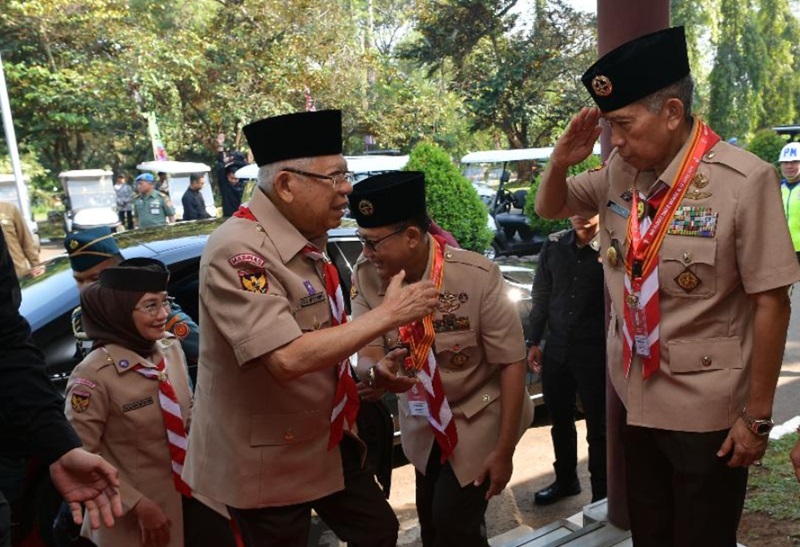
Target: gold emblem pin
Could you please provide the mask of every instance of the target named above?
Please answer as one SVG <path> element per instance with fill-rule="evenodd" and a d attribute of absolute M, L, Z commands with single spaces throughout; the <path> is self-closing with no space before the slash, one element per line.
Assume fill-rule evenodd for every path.
<path fill-rule="evenodd" d="M 78 243 L 76 240 L 72 240 L 69 245 L 71 250 L 73 250 L 78 247 L 79 244 Z"/>
<path fill-rule="evenodd" d="M 613 90 L 613 85 L 609 78 L 603 75 L 598 75 L 593 78 L 592 83 L 592 87 L 596 95 L 603 97 L 609 96 Z"/>
<path fill-rule="evenodd" d="M 693 176 L 692 181 L 692 185 L 700 189 L 706 187 L 709 183 L 708 177 L 705 173 L 699 172 Z"/>
<path fill-rule="evenodd" d="M 359 210 L 363 216 L 371 216 L 374 212 L 374 205 L 369 200 L 363 199 L 358 204 Z"/>
<path fill-rule="evenodd" d="M 606 257 L 608 262 L 612 267 L 616 267 L 618 263 L 618 258 L 617 250 L 613 246 L 609 246 L 606 251 Z"/>

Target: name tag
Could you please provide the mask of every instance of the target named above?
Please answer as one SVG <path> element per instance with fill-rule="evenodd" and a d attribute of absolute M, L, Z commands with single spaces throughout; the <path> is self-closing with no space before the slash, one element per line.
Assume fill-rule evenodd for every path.
<path fill-rule="evenodd" d="M 154 401 L 152 397 L 148 397 L 141 400 L 126 404 L 122 408 L 123 412 L 127 412 L 139 409 L 154 404 Z"/>
<path fill-rule="evenodd" d="M 619 204 L 609 199 L 607 206 L 612 211 L 623 218 L 623 219 L 627 219 L 630 213 L 628 209 L 625 208 Z"/>
<path fill-rule="evenodd" d="M 155 215 L 159 214 L 160 210 L 160 207 L 158 206 L 151 206 L 150 209 L 150 214 Z"/>
<path fill-rule="evenodd" d="M 407 397 L 409 405 L 409 411 L 412 416 L 427 417 L 430 415 L 426 395 L 424 389 L 417 385 L 414 385 L 407 393 Z"/>
<path fill-rule="evenodd" d="M 327 294 L 323 292 L 320 292 L 301 298 L 300 303 L 301 308 L 309 306 L 323 301 L 327 298 Z"/>

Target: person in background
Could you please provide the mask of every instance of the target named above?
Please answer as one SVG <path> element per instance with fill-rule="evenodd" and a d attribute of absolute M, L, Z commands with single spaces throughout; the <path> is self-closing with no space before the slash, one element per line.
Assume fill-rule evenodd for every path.
<path fill-rule="evenodd" d="M 135 223 L 138 228 L 142 228 L 154 226 L 161 226 L 175 222 L 175 212 L 169 196 L 154 189 L 154 179 L 151 173 L 146 173 L 138 175 L 135 180 L 140 195 L 133 200 L 133 207 L 135 214 Z"/>
<path fill-rule="evenodd" d="M 118 212 L 120 223 L 127 229 L 133 229 L 133 217 L 132 204 L 135 196 L 135 192 L 131 185 L 127 183 L 125 175 L 121 173 L 117 175 L 114 187 L 116 198 Z"/>
<path fill-rule="evenodd" d="M 781 197 L 774 167 L 745 151 L 726 143 L 692 113 L 694 85 L 690 72 L 684 27 L 675 27 L 642 36 L 607 53 L 587 70 L 581 79 L 598 107 L 585 108 L 574 116 L 553 150 L 536 197 L 536 213 L 545 218 L 600 215 L 604 271 L 612 306 L 607 342 L 609 376 L 625 410 L 621 438 L 625 459 L 627 502 L 635 546 L 734 547 L 745 496 L 749 466 L 761 460 L 768 444 L 774 395 L 782 360 L 790 314 L 788 287 L 800 278 L 800 271 L 782 211 Z M 613 149 L 604 166 L 567 179 L 568 168 L 588 158 L 601 131 L 600 120 L 609 127 Z"/>
<path fill-rule="evenodd" d="M 108 268 L 116 266 L 123 261 L 122 253 L 109 227 L 99 227 L 88 230 L 68 234 L 64 242 L 65 248 L 69 257 L 74 279 L 80 290 L 98 281 L 101 273 Z M 165 329 L 179 340 L 189 365 L 191 381 L 195 380 L 197 362 L 199 351 L 199 328 L 195 321 L 181 309 L 177 302 L 172 301 Z M 81 307 L 77 306 L 72 312 L 72 326 L 77 346 L 77 355 L 81 358 L 85 358 L 91 350 L 94 341 L 86 334 L 83 324 Z"/>
<path fill-rule="evenodd" d="M 203 324 L 200 365 L 192 425 L 183 477 L 195 491 L 211 495 L 228 505 L 247 546 L 307 547 L 312 508 L 340 539 L 362 547 L 396 547 L 398 522 L 369 469 L 364 467 L 363 445 L 354 428 L 359 406 L 357 385 L 350 373 L 349 356 L 384 332 L 430 313 L 436 305 L 436 290 L 428 281 L 402 286 L 403 274 L 394 277 L 383 305 L 361 318 L 348 321 L 338 272 L 324 254 L 328 231 L 340 225 L 353 182 L 342 153 L 341 112 L 330 110 L 291 114 L 259 120 L 243 128 L 259 168 L 259 185 L 252 198 L 208 238 L 200 264 L 200 320 Z"/>
<path fill-rule="evenodd" d="M 157 172 L 157 179 L 155 182 L 155 190 L 169 197 L 169 182 L 167 174 L 164 172 Z"/>
<path fill-rule="evenodd" d="M 603 270 L 599 255 L 600 245 L 598 217 L 586 218 L 574 215 L 570 220 L 573 228 L 550 235 L 539 253 L 539 262 L 533 284 L 528 347 L 528 366 L 535 373 L 541 373 L 544 400 L 552 423 L 551 433 L 555 457 L 555 482 L 535 493 L 534 502 L 540 505 L 552 504 L 565 496 L 576 495 L 582 491 L 577 474 L 578 450 L 575 422 L 576 394 L 580 396 L 586 423 L 593 502 L 606 498 L 605 318 Z M 545 348 L 541 349 L 543 334 L 550 327 Z"/>
<path fill-rule="evenodd" d="M 189 185 L 182 197 L 183 213 L 183 220 L 197 220 L 211 218 L 211 215 L 207 212 L 204 198 L 201 192 L 206 182 L 204 173 L 191 173 L 189 179 Z"/>
<path fill-rule="evenodd" d="M 98 282 L 84 288 L 81 293 L 84 326 L 94 342 L 93 351 L 71 371 L 66 392 L 66 414 L 88 451 L 107 457 L 119 470 L 124 513 L 114 529 L 91 530 L 85 524 L 80 534 L 101 547 L 133 546 L 152 547 L 176 547 L 235 546 L 225 507 L 193 494 L 179 475 L 185 457 L 186 431 L 190 420 L 191 394 L 184 356 L 179 343 L 164 329 L 170 310 L 170 300 L 166 292 L 169 273 L 163 263 L 151 258 L 134 258 L 106 269 L 100 274 Z M 209 510 L 213 505 L 219 513 Z"/>
<path fill-rule="evenodd" d="M 114 526 L 114 517 L 122 516 L 122 507 L 118 488 L 120 484 L 117 470 L 104 459 L 83 449 L 80 440 L 66 419 L 62 410 L 63 400 L 51 382 L 46 370 L 45 356 L 33 345 L 29 324 L 19 313 L 21 297 L 18 281 L 3 233 L 0 231 L 0 331 L 0 461 L 20 458 L 26 462 L 35 456 L 48 466 L 53 485 L 69 504 L 75 522 L 81 524 L 84 519 L 81 503 L 85 504 L 88 512 L 88 526 L 99 529 L 101 521 L 107 526 Z M 0 547 L 11 547 L 10 507 L 3 493 L 8 473 L 4 470 L 0 474 Z"/>
<path fill-rule="evenodd" d="M 792 243 L 799 262 L 800 262 L 800 189 L 797 184 L 800 180 L 800 143 L 792 142 L 785 145 L 780 152 L 778 160 L 780 165 L 782 175 L 781 186 L 782 201 Z"/>
<path fill-rule="evenodd" d="M 361 180 L 349 196 L 350 208 L 359 226 L 358 235 L 364 247 L 353 273 L 353 316 L 356 321 L 367 318 L 385 302 L 393 277 L 402 272 L 409 283 L 428 279 L 439 291 L 437 310 L 419 320 L 405 323 L 371 340 L 358 354 L 358 375 L 370 386 L 401 393 L 398 401 L 403 452 L 416 469 L 416 500 L 423 546 L 488 547 L 484 515 L 490 498 L 500 493 L 511 478 L 515 446 L 533 419 L 533 406 L 524 386 L 525 348 L 521 324 L 510 300 L 505 295 L 505 283 L 497 265 L 480 255 L 448 246 L 443 237 L 429 234 L 429 218 L 426 211 L 424 173 L 411 171 L 386 173 Z M 398 379 L 399 358 L 409 352 L 402 365 Z"/>
<path fill-rule="evenodd" d="M 0 225 L 5 237 L 7 248 L 10 254 L 18 277 L 23 276 L 39 264 L 39 246 L 30 231 L 22 215 L 17 207 L 10 203 L 0 201 Z"/>
<path fill-rule="evenodd" d="M 234 175 L 237 170 L 245 165 L 242 163 L 233 162 L 228 164 L 224 167 L 224 178 L 220 183 L 220 191 L 222 198 L 223 217 L 227 217 L 232 216 L 237 210 L 241 203 L 244 189 L 244 183 Z"/>

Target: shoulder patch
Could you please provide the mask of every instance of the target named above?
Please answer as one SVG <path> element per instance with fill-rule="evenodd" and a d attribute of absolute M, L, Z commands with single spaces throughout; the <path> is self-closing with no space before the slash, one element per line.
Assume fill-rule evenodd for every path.
<path fill-rule="evenodd" d="M 78 413 L 82 413 L 88 409 L 90 405 L 91 393 L 87 391 L 77 389 L 72 392 L 70 400 L 71 406 L 74 412 Z"/>
<path fill-rule="evenodd" d="M 72 380 L 74 384 L 77 384 L 85 386 L 90 388 L 91 389 L 96 389 L 97 385 L 96 383 L 88 379 L 80 377 L 74 377 Z"/>

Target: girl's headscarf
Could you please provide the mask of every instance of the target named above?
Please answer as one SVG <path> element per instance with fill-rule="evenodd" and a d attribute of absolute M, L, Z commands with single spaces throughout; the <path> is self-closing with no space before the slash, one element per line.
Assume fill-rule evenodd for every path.
<path fill-rule="evenodd" d="M 161 292 L 166 290 L 169 273 L 164 264 L 158 260 L 147 258 L 136 258 L 123 261 L 117 266 L 109 268 L 101 272 L 98 282 L 84 288 L 81 293 L 82 320 L 85 332 L 93 342 L 93 349 L 110 344 L 120 345 L 148 358 L 154 353 L 154 342 L 141 336 L 133 320 L 134 308 L 145 293 L 152 292 Z"/>

